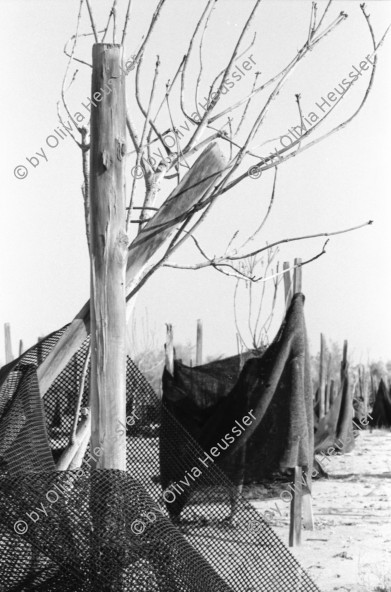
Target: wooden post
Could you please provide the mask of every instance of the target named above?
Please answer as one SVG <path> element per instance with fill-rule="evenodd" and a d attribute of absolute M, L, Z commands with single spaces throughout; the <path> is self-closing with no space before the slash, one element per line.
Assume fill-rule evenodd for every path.
<path fill-rule="evenodd" d="M 313 523 L 312 500 L 309 490 L 303 491 L 302 479 L 303 475 L 302 467 L 298 466 L 294 467 L 293 490 L 293 496 L 291 501 L 290 512 L 289 547 L 300 545 L 301 541 L 302 513 L 303 511 L 303 525 L 308 529 L 313 530 Z M 295 258 L 294 263 L 295 267 L 293 277 L 293 295 L 302 291 L 302 266 L 301 268 L 302 259 Z M 287 296 L 287 287 L 286 294 Z"/>
<path fill-rule="evenodd" d="M 19 341 L 19 356 L 21 356 L 24 351 L 24 346 L 23 341 L 21 338 Z"/>
<path fill-rule="evenodd" d="M 120 68 L 120 45 L 98 43 L 93 46 L 92 57 L 92 84 L 91 97 L 96 106 L 91 105 L 90 193 L 91 283 L 91 367 L 90 390 L 91 412 L 91 454 L 99 458 L 91 463 L 93 468 L 126 470 L 126 430 L 118 430 L 119 424 L 126 425 L 126 317 L 125 280 L 128 242 L 125 223 L 125 161 L 126 113 L 124 77 Z"/>
<path fill-rule="evenodd" d="M 320 361 L 319 370 L 319 419 L 323 418 L 325 414 L 325 393 L 326 371 L 326 342 L 325 337 L 323 333 L 321 333 Z"/>
<path fill-rule="evenodd" d="M 202 364 L 202 360 L 203 338 L 203 329 L 202 320 L 198 318 L 197 323 L 196 345 L 196 366 L 197 366 Z"/>
<path fill-rule="evenodd" d="M 329 402 L 331 408 L 331 404 L 332 405 L 335 399 L 336 395 L 335 380 L 331 378 L 330 385 Z"/>
<path fill-rule="evenodd" d="M 289 547 L 300 545 L 301 539 L 302 515 L 302 467 L 297 466 L 294 468 L 293 487 L 293 496 L 291 501 L 290 512 Z M 293 284 L 292 295 L 302 291 L 302 267 L 295 267 L 301 263 L 301 259 L 295 258 L 294 261 Z M 287 286 L 285 289 L 286 302 L 291 300 L 290 291 L 290 285 L 287 293 Z"/>
<path fill-rule="evenodd" d="M 289 542 L 289 547 L 300 545 L 301 541 L 302 510 L 302 468 L 297 465 L 294 469 L 294 474 L 292 498 L 290 508 L 290 519 Z"/>
<path fill-rule="evenodd" d="M 290 302 L 292 294 L 291 283 L 291 278 L 289 268 L 289 262 L 284 262 L 283 264 L 284 276 L 283 274 L 284 280 L 284 284 L 285 304 L 285 308 L 288 309 Z"/>
<path fill-rule="evenodd" d="M 328 413 L 329 407 L 329 384 L 330 383 L 326 382 L 325 391 L 324 403 L 324 407 L 325 415 Z"/>
<path fill-rule="evenodd" d="M 294 261 L 295 269 L 294 267 L 293 284 L 293 295 L 302 291 L 302 269 L 301 265 L 302 263 L 302 259 L 300 258 L 295 258 Z"/>
<path fill-rule="evenodd" d="M 341 382 L 343 379 L 344 373 L 347 363 L 347 357 L 348 345 L 348 341 L 346 340 L 344 340 L 343 347 L 343 356 L 341 366 Z"/>
<path fill-rule="evenodd" d="M 12 350 L 11 329 L 10 323 L 6 323 L 4 324 L 5 344 L 5 360 L 6 364 L 10 363 L 14 358 Z"/>
<path fill-rule="evenodd" d="M 166 324 L 166 332 L 165 355 L 165 366 L 168 372 L 173 376 L 174 374 L 174 356 L 173 333 L 173 328 L 171 324 Z"/>
<path fill-rule="evenodd" d="M 362 367 L 362 386 L 363 408 L 363 413 L 365 418 L 367 418 L 368 412 L 368 387 L 369 387 L 367 374 L 364 367 Z"/>

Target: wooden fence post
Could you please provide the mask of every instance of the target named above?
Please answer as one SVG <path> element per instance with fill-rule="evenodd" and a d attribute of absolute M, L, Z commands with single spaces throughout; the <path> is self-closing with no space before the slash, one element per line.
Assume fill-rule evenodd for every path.
<path fill-rule="evenodd" d="M 203 327 L 202 320 L 198 318 L 197 323 L 196 344 L 196 366 L 201 365 L 202 363 L 203 338 Z"/>
<path fill-rule="evenodd" d="M 173 332 L 173 328 L 172 324 L 166 324 L 166 332 L 165 355 L 165 366 L 168 372 L 173 376 L 174 374 L 174 355 Z"/>
<path fill-rule="evenodd" d="M 302 291 L 302 269 L 301 265 L 302 263 L 302 259 L 300 258 L 295 258 L 294 261 L 294 265 L 295 265 L 294 269 L 293 280 L 293 295 Z"/>
<path fill-rule="evenodd" d="M 5 346 L 5 363 L 7 364 L 12 361 L 14 360 L 14 358 L 12 350 L 11 329 L 10 323 L 6 323 L 4 324 Z"/>
<path fill-rule="evenodd" d="M 330 384 L 330 389 L 329 398 L 330 408 L 333 403 L 335 399 L 336 395 L 335 380 L 333 379 L 331 379 Z"/>
<path fill-rule="evenodd" d="M 289 262 L 284 262 L 283 265 L 284 275 L 283 273 L 284 283 L 285 307 L 287 309 L 288 309 L 290 302 L 292 294 L 291 283 L 291 278 L 289 268 Z"/>
<path fill-rule="evenodd" d="M 301 541 L 302 515 L 302 467 L 297 465 L 294 469 L 293 486 L 292 498 L 290 508 L 289 547 L 300 545 Z M 289 290 L 293 295 L 302 291 L 302 268 L 297 266 L 301 264 L 301 259 L 295 258 L 294 260 L 293 283 L 293 289 Z M 290 302 L 292 296 L 288 296 Z"/>
<path fill-rule="evenodd" d="M 308 528 L 313 529 L 312 504 L 311 496 L 308 490 L 303 493 L 303 474 L 301 466 L 295 466 L 294 470 L 292 500 L 291 499 L 290 512 L 289 547 L 300 545 L 301 541 L 302 515 L 303 510 L 303 524 Z M 292 293 L 295 294 L 302 291 L 302 269 L 301 265 L 302 261 L 299 257 L 294 259 L 293 288 Z M 290 300 L 289 294 L 290 290 L 290 286 L 286 280 L 287 273 L 284 274 L 285 296 L 286 302 Z M 283 269 L 286 269 L 289 265 L 284 263 Z"/>
<path fill-rule="evenodd" d="M 325 397 L 326 375 L 326 342 L 325 337 L 323 333 L 321 333 L 320 361 L 319 370 L 319 419 L 323 418 L 325 414 Z"/>
<path fill-rule="evenodd" d="M 343 373 L 346 367 L 347 363 L 347 357 L 348 345 L 348 341 L 346 340 L 344 340 L 343 347 L 343 356 L 341 366 L 341 381 L 343 377 Z"/>
<path fill-rule="evenodd" d="M 363 403 L 363 413 L 365 418 L 367 418 L 368 410 L 368 387 L 369 387 L 367 374 L 364 367 L 362 367 L 361 378 L 362 391 Z"/>
<path fill-rule="evenodd" d="M 97 460 L 92 463 L 93 468 L 115 469 L 126 470 L 126 430 L 118 430 L 119 424 L 126 425 L 126 318 L 125 279 L 128 241 L 125 223 L 125 164 L 126 110 L 124 76 L 120 69 L 121 51 L 119 45 L 99 43 L 93 46 L 92 57 L 92 81 L 91 100 L 96 106 L 91 105 L 90 193 L 91 311 L 91 368 L 90 391 L 91 413 L 91 453 L 98 449 Z"/>
<path fill-rule="evenodd" d="M 297 465 L 294 469 L 292 499 L 290 505 L 290 517 L 289 540 L 289 547 L 298 546 L 301 542 L 302 512 L 302 468 Z"/>

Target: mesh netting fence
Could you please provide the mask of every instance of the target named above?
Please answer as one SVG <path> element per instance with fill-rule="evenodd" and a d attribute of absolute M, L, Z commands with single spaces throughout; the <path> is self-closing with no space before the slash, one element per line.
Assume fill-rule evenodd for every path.
<path fill-rule="evenodd" d="M 36 370 L 66 330 L 64 328 L 48 336 L 14 362 L 0 370 L 0 592 L 49 591 L 200 592 L 273 592 L 277 591 L 316 592 L 317 588 L 264 518 L 244 499 L 222 471 L 168 410 L 164 409 L 165 422 L 162 429 L 162 403 L 131 359 L 127 359 L 127 472 L 90 469 L 92 452 L 88 449 L 79 470 L 55 471 L 55 465 L 69 443 L 73 428 L 79 390 L 89 345 L 88 339 L 53 383 L 44 398 L 40 398 Z M 160 475 L 159 436 L 180 443 L 181 453 L 170 457 L 174 474 L 182 477 L 163 490 Z M 78 416 L 80 422 L 88 403 L 88 381 L 87 377 Z M 181 497 L 181 520 L 175 520 L 170 510 Z"/>

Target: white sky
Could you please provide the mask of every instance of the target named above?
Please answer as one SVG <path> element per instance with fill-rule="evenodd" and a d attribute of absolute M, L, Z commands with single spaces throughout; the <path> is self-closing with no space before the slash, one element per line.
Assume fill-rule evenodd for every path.
<path fill-rule="evenodd" d="M 62 47 L 75 30 L 79 2 L 75 0 L 1 0 L 1 36 L 5 49 L 1 64 L 3 85 L 1 116 L 3 188 L 1 199 L 0 265 L 1 279 L 0 323 L 11 322 L 15 353 L 19 338 L 29 347 L 39 337 L 70 321 L 89 296 L 89 264 L 85 238 L 83 206 L 80 188 L 82 182 L 80 153 L 69 136 L 53 149 L 44 143 L 58 124 L 56 107 L 67 62 Z M 391 41 L 388 37 L 380 53 L 376 79 L 369 100 L 360 115 L 344 130 L 280 166 L 275 206 L 256 246 L 282 238 L 343 229 L 373 219 L 373 226 L 331 239 L 325 256 L 303 269 L 303 290 L 306 296 L 306 321 L 313 352 L 317 352 L 320 332 L 337 341 L 349 340 L 350 350 L 357 361 L 391 357 L 390 207 L 390 90 Z M 164 322 L 173 322 L 177 341 L 195 340 L 196 318 L 203 318 L 205 354 L 228 354 L 236 351 L 233 312 L 234 281 L 214 271 L 174 271 L 166 269 L 158 272 L 138 295 L 135 313 L 141 318 L 148 309 L 148 325 L 159 348 L 164 344 Z M 328 19 L 329 23 L 343 9 L 350 17 L 307 56 L 273 103 L 257 144 L 280 136 L 299 121 L 294 96 L 299 91 L 304 116 L 316 109 L 316 104 L 347 76 L 371 52 L 371 44 L 358 1 L 336 1 Z M 310 4 L 309 0 L 263 0 L 243 48 L 247 47 L 255 29 L 259 34 L 251 51 L 263 81 L 280 69 L 293 57 L 307 35 Z M 238 228 L 242 240 L 256 228 L 267 207 L 273 176 L 272 170 L 257 181 L 248 179 L 221 198 L 197 236 L 208 253 L 218 254 Z M 161 62 L 160 92 L 175 71 L 187 47 L 190 32 L 205 4 L 191 0 L 168 0 L 148 50 L 142 75 L 142 100 L 148 100 L 153 64 L 158 52 Z M 206 93 L 211 78 L 224 66 L 253 2 L 240 0 L 220 0 L 205 38 L 204 70 L 201 97 Z M 125 53 L 126 57 L 135 53 L 157 2 L 134 0 Z M 320 131 L 326 131 L 353 113 L 363 95 L 370 72 L 364 72 Z M 80 64 L 78 76 L 68 96 L 71 114 L 81 110 L 90 88 L 90 69 Z M 307 259 L 320 251 L 324 240 L 319 239 L 282 246 L 278 260 Z M 377 40 L 391 21 L 391 2 L 367 2 Z M 221 109 L 245 95 L 252 85 L 252 71 L 224 97 Z M 92 4 L 99 30 L 105 22 L 111 2 L 94 0 Z M 129 109 L 140 132 L 142 121 L 131 98 L 135 80 L 131 73 L 127 83 Z M 48 158 L 34 169 L 25 160 L 43 147 Z M 199 257 L 189 245 L 173 261 L 199 261 Z M 76 55 L 89 62 L 91 38 L 84 39 Z M 12 173 L 17 164 L 27 166 L 29 173 L 26 179 L 17 180 Z M 172 105 L 176 125 L 184 123 L 173 96 Z M 275 329 L 281 320 L 283 295 L 280 291 Z M 245 332 L 245 297 L 241 297 L 241 325 Z M 196 55 L 188 73 L 190 82 L 197 74 Z M 122 23 L 126 1 L 120 0 L 118 23 Z M 191 84 L 185 97 L 191 109 L 194 93 Z M 81 31 L 89 31 L 89 23 L 84 12 Z M 167 183 L 160 194 L 165 198 L 173 186 Z M 263 102 L 254 101 L 252 116 Z M 265 146 L 270 150 L 279 144 L 278 140 Z M 326 3 L 318 2 L 321 11 Z"/>

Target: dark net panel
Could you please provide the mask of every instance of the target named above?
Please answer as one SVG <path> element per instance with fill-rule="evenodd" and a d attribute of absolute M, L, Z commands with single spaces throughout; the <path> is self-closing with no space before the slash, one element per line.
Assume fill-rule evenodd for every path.
<path fill-rule="evenodd" d="M 346 363 L 341 369 L 341 384 L 338 394 L 329 409 L 326 415 L 320 419 L 317 428 L 315 435 L 315 451 L 318 453 L 329 454 L 329 449 L 336 450 L 342 454 L 347 453 L 353 450 L 355 445 L 353 430 L 353 410 L 352 399 L 349 381 L 348 366 Z"/>
<path fill-rule="evenodd" d="M 55 460 L 57 460 L 67 445 L 72 431 L 82 376 L 89 348 L 89 336 L 80 348 L 49 388 L 43 400 L 50 446 Z M 159 416 L 157 412 L 158 401 L 155 393 L 150 385 L 131 359 L 127 357 L 126 375 L 127 383 L 127 415 L 128 419 L 127 430 L 128 435 L 147 434 L 153 424 L 157 427 Z M 18 368 L 22 364 L 31 364 L 38 367 L 43 361 L 66 330 L 68 325 L 47 336 L 21 356 L 18 360 L 13 363 L 13 368 Z M 90 363 L 88 363 L 78 421 L 88 404 L 88 392 Z M 137 416 L 137 420 L 132 418 Z"/>
<path fill-rule="evenodd" d="M 222 577 L 228 581 L 234 590 L 288 591 L 293 590 L 305 591 L 318 590 L 287 548 L 262 516 L 239 494 L 237 489 L 215 462 L 190 436 L 170 413 L 164 409 L 163 414 L 168 437 L 173 438 L 174 448 L 178 434 L 178 454 L 172 457 L 172 472 L 178 475 L 178 479 L 165 489 L 164 497 L 165 505 L 173 522 L 177 524 L 186 537 L 200 553 L 204 555 Z"/>
<path fill-rule="evenodd" d="M 11 371 L 7 383 L 0 388 L 0 401 L 5 402 L 1 406 L 0 415 L 3 419 L 0 423 L 0 470 L 14 474 L 23 474 L 27 472 L 44 470 L 51 471 L 55 468 L 47 436 L 43 406 L 39 390 L 35 365 L 28 365 L 20 364 L 17 371 Z"/>
<path fill-rule="evenodd" d="M 311 475 L 314 451 L 313 438 L 313 400 L 308 347 L 303 312 L 304 298 L 302 294 L 295 294 L 280 330 L 272 344 L 261 355 L 247 360 L 235 381 L 233 372 L 222 375 L 216 380 L 215 363 L 191 369 L 175 362 L 173 376 L 165 370 L 163 377 L 163 403 L 206 452 L 217 447 L 218 464 L 231 480 L 238 485 L 254 485 L 272 481 L 278 476 L 280 480 L 290 480 L 294 466 L 302 466 Z M 174 425 L 161 438 L 161 444 L 165 450 L 161 467 L 164 487 L 178 476 L 172 471 L 171 457 L 181 454 L 182 448 L 180 434 L 176 434 Z M 165 414 L 162 418 L 162 430 L 165 424 Z"/>
<path fill-rule="evenodd" d="M 47 452 L 50 448 L 55 460 L 69 441 L 80 383 L 88 348 L 88 340 L 71 360 L 44 397 L 44 409 L 36 391 L 36 374 L 33 370 L 42 362 L 66 329 L 66 327 L 47 337 L 8 367 L 0 370 L 0 443 L 3 447 L 0 464 L 0 591 L 121 591 L 183 592 L 202 591 L 225 592 L 286 591 L 309 592 L 318 590 L 274 532 L 253 507 L 240 497 L 230 481 L 214 463 L 201 464 L 206 454 L 161 404 L 148 383 L 130 359 L 127 364 L 127 472 L 89 470 L 89 450 L 80 470 L 59 472 L 48 471 Z M 180 433 L 181 444 L 185 440 L 185 454 L 171 457 L 179 481 L 163 491 L 161 484 L 158 434 L 163 413 L 165 438 Z M 3 437 L 10 425 L 9 410 L 17 409 L 24 408 L 22 422 L 17 412 L 12 421 L 15 437 L 10 441 Z M 31 447 L 24 436 L 26 425 L 34 437 L 35 446 Z M 26 372 L 31 384 L 27 391 L 22 379 Z M 177 507 L 186 505 L 179 524 Z M 188 470 L 191 466 L 203 468 L 200 475 Z M 30 405 L 22 405 L 31 389 Z M 82 407 L 87 404 L 86 391 L 83 395 Z M 16 455 L 8 454 L 13 445 Z"/>
<path fill-rule="evenodd" d="M 86 476 L 76 477 L 75 471 L 32 474 L 19 477 L 1 476 L 0 481 L 0 548 L 3 552 L 0 567 L 0 580 L 4 590 L 37 590 L 78 592 L 96 590 L 108 591 L 195 592 L 201 590 L 213 592 L 231 592 L 230 587 L 158 509 L 144 488 L 126 472 L 93 470 Z M 141 537 L 133 532 L 132 528 L 139 515 L 155 516 Z M 27 531 L 22 535 L 14 534 L 17 529 Z M 18 549 L 17 562 L 15 566 L 15 549 Z"/>
<path fill-rule="evenodd" d="M 371 415 L 371 423 L 372 427 L 385 428 L 391 428 L 391 393 L 387 388 L 383 379 L 381 379 L 379 385 L 379 386 Z"/>

